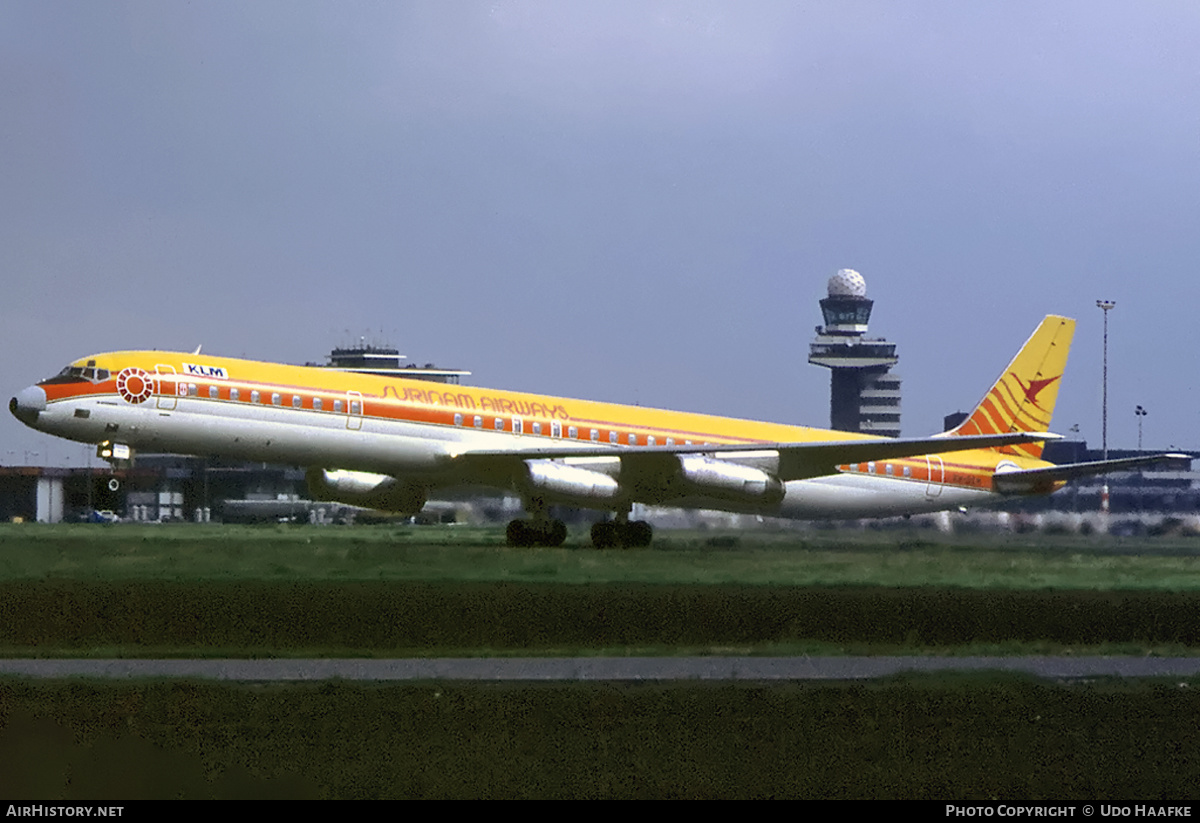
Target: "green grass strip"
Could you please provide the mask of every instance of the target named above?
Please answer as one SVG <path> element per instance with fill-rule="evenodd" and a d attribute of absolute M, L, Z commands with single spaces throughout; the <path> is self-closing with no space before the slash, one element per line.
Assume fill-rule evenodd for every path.
<path fill-rule="evenodd" d="M 652 549 L 596 551 L 578 534 L 559 549 L 513 549 L 503 546 L 503 530 L 460 527 L 259 527 L 176 525 L 54 526 L 0 525 L 0 581 L 44 580 L 371 581 L 548 582 L 567 584 L 639 583 L 697 585 L 948 587 L 1012 589 L 1200 590 L 1200 537 L 1127 538 L 1029 535 L 942 535 L 932 531 L 682 532 L 661 531 Z"/>

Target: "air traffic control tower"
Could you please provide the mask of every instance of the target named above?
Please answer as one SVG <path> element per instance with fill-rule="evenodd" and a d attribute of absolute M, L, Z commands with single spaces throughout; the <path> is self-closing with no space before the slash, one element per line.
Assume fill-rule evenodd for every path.
<path fill-rule="evenodd" d="M 836 430 L 897 437 L 900 433 L 900 377 L 888 372 L 898 361 L 895 343 L 865 337 L 873 302 L 866 297 L 866 285 L 862 275 L 851 269 L 841 269 L 828 282 L 828 297 L 819 301 L 826 325 L 816 327 L 817 336 L 810 346 L 809 363 L 831 369 L 831 402 L 830 427 Z"/>

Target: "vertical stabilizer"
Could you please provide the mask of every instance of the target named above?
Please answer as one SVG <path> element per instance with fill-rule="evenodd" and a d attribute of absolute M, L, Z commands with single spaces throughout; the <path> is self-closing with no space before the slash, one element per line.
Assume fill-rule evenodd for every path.
<path fill-rule="evenodd" d="M 1051 315 L 1045 318 L 969 417 L 949 434 L 956 435 L 990 434 L 1019 431 L 1038 432 L 1048 431 L 1066 363 L 1075 325 L 1074 319 Z M 1038 442 L 1014 446 L 999 447 L 999 451 L 1039 458 L 1044 444 Z"/>

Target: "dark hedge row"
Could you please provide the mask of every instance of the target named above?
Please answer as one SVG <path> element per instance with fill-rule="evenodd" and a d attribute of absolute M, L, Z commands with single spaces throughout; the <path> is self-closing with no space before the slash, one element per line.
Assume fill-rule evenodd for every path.
<path fill-rule="evenodd" d="M 697 797 L 920 798 L 965 802 L 973 800 L 1193 800 L 1200 790 L 1200 692 L 1177 685 L 1107 683 L 1062 687 L 1013 677 L 910 678 L 866 685 L 465 684 L 237 686 L 191 683 L 0 683 L 0 793 L 8 797 L 84 799 L 163 797 Z"/>
<path fill-rule="evenodd" d="M 868 643 L 931 646 L 1012 641 L 1044 641 L 1068 645 L 1113 642 L 1200 645 L 1200 593 L 1056 591 L 1014 591 L 851 587 L 813 588 L 731 586 L 377 583 L 137 582 L 133 583 L 36 582 L 0 584 L 0 647 L 61 648 L 156 646 L 235 648 L 462 649 L 592 648 L 654 644 L 690 646 L 812 640 L 843 644 Z"/>

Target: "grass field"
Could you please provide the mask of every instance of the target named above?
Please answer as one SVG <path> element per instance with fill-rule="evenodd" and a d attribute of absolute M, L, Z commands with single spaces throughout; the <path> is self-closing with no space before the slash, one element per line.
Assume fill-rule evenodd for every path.
<path fill-rule="evenodd" d="M 945 587 L 1014 590 L 1046 589 L 1200 591 L 1200 537 L 1119 538 L 1100 536 L 983 535 L 964 537 L 927 531 L 661 532 L 651 550 L 595 550 L 581 543 L 555 549 L 512 549 L 503 545 L 503 530 L 447 526 L 312 527 L 306 526 L 256 527 L 177 525 L 54 526 L 0 525 L 0 582 L 44 580 L 109 581 L 154 580 L 550 582 L 565 584 L 633 583 L 705 585 Z"/>
<path fill-rule="evenodd" d="M 0 654 L 15 656 L 424 656 L 478 654 L 869 654 L 1044 653 L 1193 654 L 1200 644 L 1200 539 L 941 535 L 923 531 L 814 531 L 793 533 L 663 532 L 651 550 L 507 549 L 499 529 L 382 527 L 46 526 L 0 526 Z M 466 683 L 237 685 L 204 682 L 36 681 L 0 677 L 0 794 L 41 799 L 171 797 L 905 797 L 949 800 L 1190 799 L 1200 793 L 1199 681 L 1103 681 L 1054 685 L 1008 674 L 911 676 L 870 683 L 470 684 Z"/>
<path fill-rule="evenodd" d="M 497 654 L 985 654 L 1058 653 L 1191 654 L 1200 647 L 1200 538 L 956 537 L 916 531 L 815 531 L 796 533 L 665 532 L 650 550 L 512 549 L 502 545 L 502 530 L 449 527 L 176 526 L 6 526 L 0 530 L 0 656 L 467 656 Z"/>

